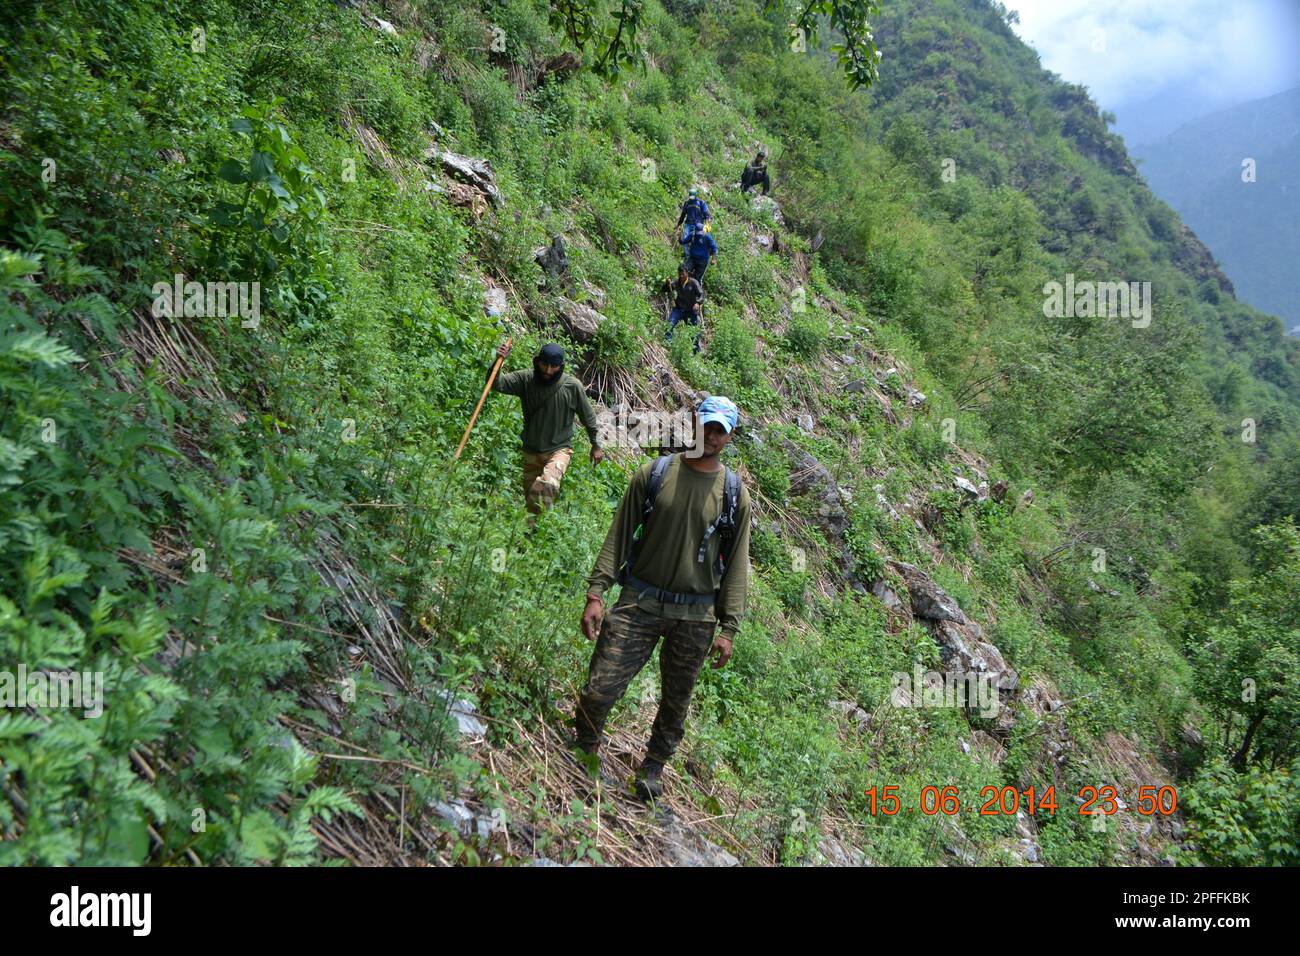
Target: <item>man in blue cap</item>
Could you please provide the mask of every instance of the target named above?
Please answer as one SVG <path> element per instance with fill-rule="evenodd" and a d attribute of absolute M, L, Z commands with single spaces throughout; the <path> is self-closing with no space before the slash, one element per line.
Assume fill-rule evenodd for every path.
<path fill-rule="evenodd" d="M 637 773 L 636 792 L 647 801 L 662 795 L 661 772 L 682 739 L 689 703 L 700 667 L 708 656 L 716 654 L 715 670 L 727 664 L 745 605 L 749 566 L 750 496 L 736 474 L 718 459 L 739 424 L 737 406 L 724 396 L 708 396 L 698 408 L 698 458 L 676 453 L 642 465 L 630 481 L 588 581 L 587 602 L 580 624 L 585 635 L 596 642 L 587 680 L 575 706 L 576 746 L 589 754 L 597 754 L 608 713 L 650 657 L 661 635 L 664 640 L 660 653 L 662 696 L 645 757 Z M 606 615 L 603 594 L 616 582 L 622 585 L 618 600 Z"/>

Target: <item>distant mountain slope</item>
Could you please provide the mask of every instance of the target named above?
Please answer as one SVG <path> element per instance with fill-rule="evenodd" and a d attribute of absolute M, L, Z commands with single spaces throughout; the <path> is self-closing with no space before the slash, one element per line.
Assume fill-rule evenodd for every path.
<path fill-rule="evenodd" d="M 1290 330 L 1300 325 L 1300 277 L 1293 268 L 1300 254 L 1300 87 L 1281 94 L 1235 106 L 1187 124 L 1161 140 L 1132 148 L 1153 191 L 1172 205 L 1212 251 L 1230 277 L 1241 299 L 1282 318 Z M 1255 160 L 1255 182 L 1243 182 L 1243 161 Z"/>
<path fill-rule="evenodd" d="M 1113 108 L 1117 118 L 1115 129 L 1124 139 L 1128 150 L 1137 155 L 1141 146 L 1156 143 L 1168 137 L 1184 125 L 1195 122 L 1219 111 L 1231 109 L 1246 101 L 1241 96 L 1209 100 L 1199 91 L 1181 85 L 1161 91 L 1145 99 Z"/>

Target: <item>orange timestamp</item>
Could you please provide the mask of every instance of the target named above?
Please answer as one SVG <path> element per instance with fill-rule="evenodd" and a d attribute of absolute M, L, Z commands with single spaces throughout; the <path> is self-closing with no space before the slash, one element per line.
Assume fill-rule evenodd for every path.
<path fill-rule="evenodd" d="M 981 788 L 979 802 L 963 805 L 957 786 L 926 786 L 921 788 L 917 806 L 904 807 L 895 784 L 864 790 L 870 814 L 888 816 L 918 811 L 924 815 L 956 815 L 965 810 L 983 815 L 1014 815 L 1021 811 L 1031 814 L 1045 813 L 1053 816 L 1058 810 L 1056 787 L 1050 786 L 1040 791 L 1033 787 L 1021 789 L 1009 785 L 1000 787 L 989 785 Z M 1172 786 L 1144 786 L 1137 788 L 1135 802 L 1131 805 L 1122 801 L 1118 789 L 1110 785 L 1080 787 L 1077 794 L 1078 812 L 1082 816 L 1108 815 L 1131 809 L 1144 816 L 1171 815 L 1177 811 L 1178 802 L 1177 790 Z"/>

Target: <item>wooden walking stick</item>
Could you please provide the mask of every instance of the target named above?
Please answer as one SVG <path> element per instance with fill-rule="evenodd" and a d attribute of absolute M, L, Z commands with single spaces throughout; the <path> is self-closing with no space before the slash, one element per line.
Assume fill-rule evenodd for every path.
<path fill-rule="evenodd" d="M 453 461 L 458 460 L 468 439 L 473 426 L 504 360 L 504 356 L 498 355 L 476 407 L 453 457 Z M 507 337 L 505 344 L 508 350 L 512 345 L 512 338 Z"/>

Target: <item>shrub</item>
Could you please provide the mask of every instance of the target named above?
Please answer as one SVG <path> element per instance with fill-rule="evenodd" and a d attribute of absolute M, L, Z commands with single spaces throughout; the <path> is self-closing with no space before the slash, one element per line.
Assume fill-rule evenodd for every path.
<path fill-rule="evenodd" d="M 1296 782 L 1300 769 L 1300 762 L 1271 770 L 1255 765 L 1243 773 L 1236 772 L 1222 760 L 1201 772 L 1191 786 L 1182 788 L 1182 804 L 1190 816 L 1193 834 L 1202 858 L 1211 866 L 1300 866 L 1300 848 L 1296 841 L 1300 826 L 1300 789 Z"/>
<path fill-rule="evenodd" d="M 794 313 L 788 324 L 784 340 L 786 349 L 792 354 L 804 360 L 812 360 L 820 355 L 829 337 L 830 329 L 827 319 L 814 311 L 803 313 Z"/>

